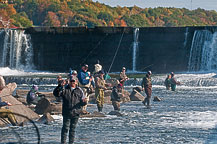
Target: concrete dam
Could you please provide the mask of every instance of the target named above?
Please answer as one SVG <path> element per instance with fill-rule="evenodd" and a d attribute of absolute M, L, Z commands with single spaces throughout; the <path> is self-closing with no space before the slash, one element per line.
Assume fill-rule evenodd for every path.
<path fill-rule="evenodd" d="M 172 71 L 176 72 L 197 71 L 201 71 L 217 70 L 217 27 L 210 27 L 202 26 L 200 27 L 144 27 L 140 28 L 126 27 L 97 27 L 93 28 L 79 27 L 34 27 L 23 29 L 4 29 L 0 30 L 0 67 L 9 67 L 13 69 L 30 69 L 55 72 L 68 72 L 69 68 L 79 70 L 82 63 L 87 63 L 92 71 L 97 60 L 99 60 L 105 71 L 114 72 L 119 72 L 124 65 L 126 67 L 128 72 L 143 72 L 151 69 L 155 73 L 167 73 Z"/>

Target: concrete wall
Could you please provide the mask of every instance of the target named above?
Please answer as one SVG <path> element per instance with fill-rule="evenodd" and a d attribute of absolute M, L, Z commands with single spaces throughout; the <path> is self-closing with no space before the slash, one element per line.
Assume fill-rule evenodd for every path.
<path fill-rule="evenodd" d="M 45 70 L 63 72 L 67 72 L 70 68 L 80 70 L 80 64 L 85 63 L 89 64 L 91 70 L 92 70 L 97 59 L 99 59 L 105 70 L 108 71 L 117 48 L 120 42 L 119 49 L 113 65 L 112 64 L 111 72 L 119 72 L 124 65 L 128 70 L 132 70 L 132 56 L 134 28 L 130 27 L 97 27 L 93 28 L 79 27 L 80 28 L 70 27 L 57 28 L 49 27 L 35 27 L 26 29 L 26 33 L 31 34 L 31 38 L 34 49 L 34 62 L 38 70 Z M 156 73 L 163 73 L 173 71 L 187 71 L 189 55 L 194 32 L 196 30 L 208 29 L 212 31 L 214 27 L 145 27 L 139 29 L 139 49 L 137 52 L 137 56 L 136 71 L 142 71 L 151 70 Z M 122 41 L 121 39 L 123 33 Z"/>

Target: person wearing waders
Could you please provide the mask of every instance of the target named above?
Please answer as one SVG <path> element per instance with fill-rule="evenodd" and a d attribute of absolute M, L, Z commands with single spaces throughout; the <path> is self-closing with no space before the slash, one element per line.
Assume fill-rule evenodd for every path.
<path fill-rule="evenodd" d="M 95 88 L 96 104 L 97 103 L 98 112 L 102 112 L 104 101 L 104 90 L 108 89 L 106 88 L 106 84 L 104 78 L 104 71 L 100 70 L 102 71 L 97 72 L 99 73 L 99 75 L 96 79 Z"/>
<path fill-rule="evenodd" d="M 176 85 L 180 85 L 181 83 L 178 81 L 177 81 L 173 72 L 171 72 L 171 77 L 170 81 L 171 85 L 171 90 L 174 91 L 176 90 Z"/>
<path fill-rule="evenodd" d="M 69 81 L 69 84 L 65 87 L 63 82 L 61 86 L 58 86 L 54 89 L 53 94 L 57 97 L 62 97 L 62 103 L 63 101 L 62 108 L 63 124 L 61 132 L 61 144 L 66 144 L 66 141 L 68 132 L 69 130 L 69 144 L 71 144 L 74 142 L 75 134 L 75 129 L 78 122 L 79 117 L 82 112 L 82 107 L 86 105 L 87 104 L 86 99 L 83 92 L 81 88 L 77 86 L 77 78 L 72 76 Z"/>
<path fill-rule="evenodd" d="M 169 75 L 171 74 L 167 75 L 167 77 L 164 82 L 165 87 L 166 85 L 166 90 L 171 90 L 171 85 L 170 78 L 171 80 L 171 75 Z"/>
<path fill-rule="evenodd" d="M 144 78 L 143 77 L 142 84 L 142 90 L 144 91 L 145 89 L 146 97 L 142 103 L 148 107 L 146 108 L 150 108 L 150 103 L 152 91 L 152 85 L 151 78 L 152 72 L 150 71 L 149 70 Z"/>
<path fill-rule="evenodd" d="M 115 111 L 120 111 L 120 105 L 121 99 L 119 93 L 121 93 L 122 89 L 122 88 L 121 84 L 117 84 L 119 85 L 113 87 L 112 89 L 111 98 L 112 104 L 114 108 Z"/>

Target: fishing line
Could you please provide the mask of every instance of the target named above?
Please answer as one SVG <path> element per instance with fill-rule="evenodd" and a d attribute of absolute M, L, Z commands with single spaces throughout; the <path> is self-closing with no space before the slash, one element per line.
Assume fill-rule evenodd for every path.
<path fill-rule="evenodd" d="M 0 115 L 2 113 L 6 113 L 15 115 L 25 118 L 31 123 L 32 123 L 35 128 L 37 135 L 38 139 L 37 137 L 38 143 L 39 144 L 40 144 L 41 138 L 40 139 L 40 134 L 39 130 L 34 121 L 29 118 L 26 116 L 18 113 L 10 112 L 0 112 Z"/>
<path fill-rule="evenodd" d="M 85 59 L 84 59 L 80 65 L 82 65 L 88 58 L 93 52 L 101 43 L 108 35 L 108 33 L 106 33 L 106 34 L 97 44 L 89 53 Z"/>
<path fill-rule="evenodd" d="M 114 56 L 111 64 L 109 68 L 108 73 L 109 73 L 113 64 L 117 54 L 120 47 L 121 42 L 124 34 L 125 29 L 124 27 L 123 32 L 120 39 L 119 43 Z"/>

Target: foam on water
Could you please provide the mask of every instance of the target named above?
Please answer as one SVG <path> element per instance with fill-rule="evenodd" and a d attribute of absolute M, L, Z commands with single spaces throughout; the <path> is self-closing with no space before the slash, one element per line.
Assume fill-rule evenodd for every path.
<path fill-rule="evenodd" d="M 48 76 L 52 75 L 65 74 L 63 73 L 55 73 L 47 71 L 43 71 L 31 70 L 26 70 L 24 71 L 15 69 L 11 69 L 8 67 L 0 67 L 0 74 L 3 76 L 29 76 L 38 75 L 38 76 L 42 75 L 46 75 Z"/>
<path fill-rule="evenodd" d="M 167 127 L 186 128 L 197 128 L 206 130 L 210 129 L 215 128 L 216 124 L 217 126 L 217 121 L 216 116 L 217 118 L 217 112 L 213 111 L 207 111 L 203 112 L 195 111 L 190 111 L 186 112 L 179 112 L 173 113 L 175 112 L 170 112 L 159 114 L 163 117 L 159 118 L 162 120 L 159 124 Z"/>

